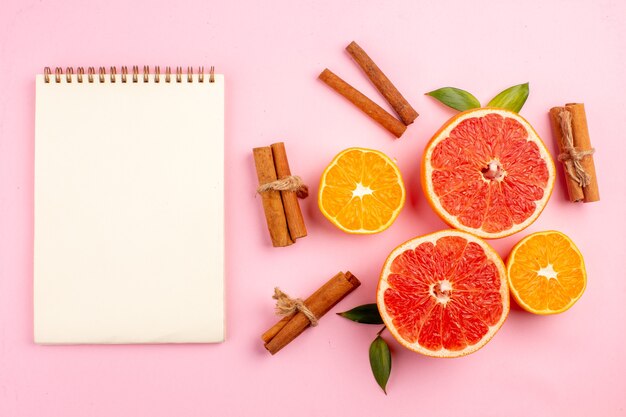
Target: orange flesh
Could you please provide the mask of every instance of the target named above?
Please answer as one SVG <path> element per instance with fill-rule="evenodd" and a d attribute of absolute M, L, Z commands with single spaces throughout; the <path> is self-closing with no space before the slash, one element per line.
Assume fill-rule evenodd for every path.
<path fill-rule="evenodd" d="M 375 231 L 390 223 L 402 204 L 404 197 L 404 191 L 396 169 L 376 153 L 357 150 L 351 150 L 342 155 L 328 170 L 323 179 L 323 187 L 321 191 L 321 202 L 326 213 L 346 228 L 350 230 L 356 230 Z"/>
<path fill-rule="evenodd" d="M 580 297 L 585 288 L 586 278 L 584 266 L 581 255 L 569 240 L 561 233 L 544 233 L 533 236 L 515 249 L 514 262 L 510 265 L 509 276 L 512 289 L 520 300 L 532 311 L 559 311 L 564 309 L 575 300 Z"/>
<path fill-rule="evenodd" d="M 497 266 L 489 259 L 480 245 L 457 236 L 440 237 L 435 244 L 428 242 L 422 243 L 415 248 L 404 251 L 393 260 L 387 280 L 389 286 L 384 293 L 385 308 L 400 336 L 410 343 L 418 342 L 422 347 L 434 351 L 444 348 L 453 351 L 458 351 L 477 343 L 488 333 L 489 327 L 497 324 L 503 313 L 503 302 L 500 290 L 502 283 Z"/>
<path fill-rule="evenodd" d="M 481 229 L 489 233 L 495 233 L 507 230 L 529 218 L 536 210 L 536 201 L 541 200 L 549 181 L 549 170 L 536 143 L 528 140 L 528 132 L 517 120 L 492 113 L 481 117 L 471 117 L 462 121 L 451 131 L 449 136 L 438 143 L 433 150 L 431 164 L 433 169 L 432 178 L 433 189 L 444 209 L 452 216 L 456 216 L 461 224 L 474 229 Z"/>

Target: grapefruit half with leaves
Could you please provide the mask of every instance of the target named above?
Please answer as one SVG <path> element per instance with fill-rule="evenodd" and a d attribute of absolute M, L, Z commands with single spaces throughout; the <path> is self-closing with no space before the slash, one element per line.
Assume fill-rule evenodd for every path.
<path fill-rule="evenodd" d="M 484 346 L 500 328 L 509 313 L 509 296 L 504 263 L 496 252 L 485 241 L 466 232 L 455 230 L 444 230 L 407 241 L 393 250 L 384 264 L 377 290 L 377 303 L 380 314 L 389 331 L 402 345 L 416 352 L 435 357 L 458 357 L 474 352 Z"/>
<path fill-rule="evenodd" d="M 533 223 L 544 208 L 552 192 L 555 179 L 555 169 L 553 161 L 543 142 L 528 122 L 515 112 L 498 108 L 479 108 L 462 112 L 450 119 L 432 138 L 425 149 L 422 161 L 422 185 L 427 199 L 434 210 L 448 225 L 484 238 L 500 238 L 516 233 Z"/>

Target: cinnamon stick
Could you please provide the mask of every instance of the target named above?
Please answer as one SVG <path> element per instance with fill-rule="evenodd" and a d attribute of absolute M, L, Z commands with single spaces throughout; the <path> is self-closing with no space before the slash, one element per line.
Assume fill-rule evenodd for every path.
<path fill-rule="evenodd" d="M 332 72 L 326 68 L 319 76 L 319 78 L 338 93 L 342 95 L 375 121 L 381 125 L 391 133 L 398 138 L 402 136 L 406 129 L 405 125 L 378 105 L 364 95 Z"/>
<path fill-rule="evenodd" d="M 272 190 L 261 193 L 262 202 L 267 224 L 272 242 L 274 247 L 282 247 L 290 245 L 294 243 L 290 236 L 288 228 L 282 199 L 279 191 Z M 253 149 L 254 158 L 259 185 L 261 185 L 275 181 L 277 178 L 272 151 L 271 147 L 261 147 Z"/>
<path fill-rule="evenodd" d="M 553 133 L 560 153 L 567 147 L 561 127 L 561 113 L 566 109 L 563 107 L 555 107 L 550 110 L 550 116 Z M 577 202 L 585 200 L 582 188 L 577 181 L 568 174 L 564 166 L 566 185 L 570 202 Z"/>
<path fill-rule="evenodd" d="M 340 272 L 327 282 L 304 301 L 305 306 L 319 319 L 324 315 L 341 300 L 360 285 L 360 281 L 353 275 L 349 272 L 344 273 Z M 265 348 L 273 355 L 275 354 L 292 341 L 308 327 L 310 326 L 310 320 L 301 312 L 297 312 L 282 319 L 262 335 Z"/>
<path fill-rule="evenodd" d="M 404 124 L 408 126 L 413 123 L 418 116 L 418 114 L 387 77 L 361 47 L 357 43 L 353 41 L 346 48 L 347 51 L 366 74 L 374 85 L 392 107 Z"/>
<path fill-rule="evenodd" d="M 593 149 L 591 145 L 585 112 L 583 104 L 569 103 L 562 107 L 555 107 L 549 110 L 553 132 L 556 139 L 560 154 L 563 158 L 565 175 L 569 199 L 573 202 L 592 202 L 600 200 L 597 178 L 593 158 L 591 154 Z M 572 157 L 568 154 L 573 147 L 573 154 L 584 154 L 578 162 L 580 167 L 589 180 L 587 184 L 583 184 L 575 173 Z M 569 118 L 569 123 L 563 121 L 564 116 Z M 564 126 L 569 132 L 564 131 Z"/>
<path fill-rule="evenodd" d="M 261 337 L 265 345 L 274 338 L 291 319 L 296 313 L 284 317 L 273 326 L 264 333 Z"/>
<path fill-rule="evenodd" d="M 307 231 L 302 214 L 296 193 L 295 191 L 280 191 L 289 232 L 291 238 L 294 242 L 298 238 L 307 236 Z M 276 172 L 278 179 L 283 179 L 292 175 L 291 174 L 284 143 L 280 142 L 271 145 Z"/>
<path fill-rule="evenodd" d="M 570 113 L 572 117 L 572 128 L 574 140 L 574 147 L 582 151 L 589 151 L 593 149 L 591 145 L 584 105 L 583 103 L 567 103 L 565 107 Z M 595 202 L 600 200 L 599 191 L 593 155 L 585 156 L 581 161 L 581 165 L 590 177 L 590 182 L 585 188 L 583 186 L 584 202 Z"/>

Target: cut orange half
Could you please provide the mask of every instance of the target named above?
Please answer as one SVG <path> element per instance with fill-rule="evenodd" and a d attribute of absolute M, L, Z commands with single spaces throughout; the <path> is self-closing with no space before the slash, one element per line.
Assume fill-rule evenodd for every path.
<path fill-rule="evenodd" d="M 583 257 L 574 243 L 563 233 L 556 231 L 547 231 L 532 234 L 521 240 L 512 250 L 507 261 L 507 272 L 510 289 L 515 299 L 521 307 L 530 312 L 543 315 L 560 313 L 570 308 L 582 295 L 586 286 L 586 272 Z"/>
<path fill-rule="evenodd" d="M 321 178 L 318 196 L 318 202 L 321 212 L 336 226 L 347 233 L 364 234 L 378 233 L 388 228 L 397 217 L 405 202 L 405 190 L 401 175 L 395 163 L 384 154 L 375 150 L 360 148 L 349 148 L 338 154 L 324 171 Z"/>
<path fill-rule="evenodd" d="M 485 345 L 501 327 L 509 312 L 509 296 L 504 263 L 496 252 L 485 241 L 466 232 L 455 230 L 445 230 L 410 240 L 394 249 L 387 259 L 383 267 L 377 290 L 377 303 L 380 314 L 389 331 L 402 345 L 416 352 L 435 357 L 458 357 L 474 352 Z"/>
<path fill-rule="evenodd" d="M 450 226 L 467 231 L 484 238 L 500 238 L 518 232 L 533 223 L 544 208 L 551 194 L 555 178 L 555 168 L 551 157 L 544 144 L 529 123 L 518 114 L 504 109 L 490 108 L 479 108 L 463 112 L 450 119 L 434 136 L 425 149 L 422 164 L 422 184 L 427 199 L 436 213 Z"/>

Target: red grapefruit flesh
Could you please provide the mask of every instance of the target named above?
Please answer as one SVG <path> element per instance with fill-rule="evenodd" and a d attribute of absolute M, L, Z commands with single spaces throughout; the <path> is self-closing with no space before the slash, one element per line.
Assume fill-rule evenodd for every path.
<path fill-rule="evenodd" d="M 427 199 L 439 216 L 452 227 L 470 232 L 482 238 L 499 238 L 518 232 L 535 221 L 547 203 L 553 188 L 555 176 L 554 164 L 544 144 L 528 122 L 516 113 L 504 109 L 480 108 L 461 113 L 450 120 L 434 136 L 426 147 L 422 163 L 422 183 Z"/>
<path fill-rule="evenodd" d="M 380 314 L 390 332 L 402 345 L 416 352 L 435 357 L 458 357 L 474 352 L 486 344 L 498 330 L 508 315 L 509 307 L 509 296 L 504 263 L 498 254 L 484 241 L 468 233 L 454 230 L 445 230 L 408 241 L 396 248 L 389 256 L 383 268 L 377 290 L 377 303 Z"/>

